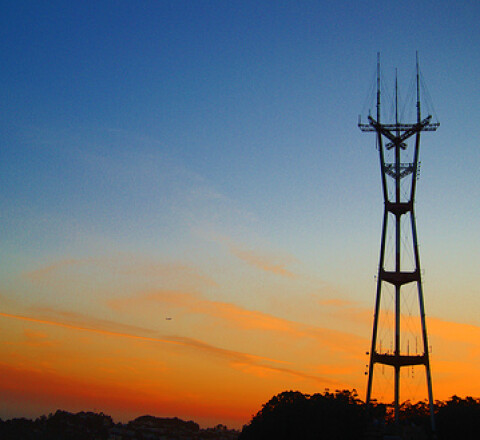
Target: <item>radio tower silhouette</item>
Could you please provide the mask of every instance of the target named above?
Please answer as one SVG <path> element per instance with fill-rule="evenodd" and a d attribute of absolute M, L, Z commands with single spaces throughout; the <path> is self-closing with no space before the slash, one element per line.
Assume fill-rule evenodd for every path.
<path fill-rule="evenodd" d="M 394 371 L 394 415 L 396 424 L 399 419 L 400 381 L 400 371 L 402 367 L 425 365 L 432 431 L 435 431 L 432 384 L 429 356 L 429 347 L 425 317 L 425 313 L 414 206 L 416 185 L 419 167 L 420 133 L 424 131 L 435 131 L 439 126 L 439 122 L 432 122 L 432 115 L 422 119 L 420 101 L 420 85 L 418 53 L 416 57 L 416 123 L 406 123 L 399 121 L 398 104 L 398 81 L 395 77 L 395 122 L 385 123 L 381 122 L 380 54 L 377 54 L 377 65 L 376 120 L 369 114 L 367 124 L 362 124 L 360 117 L 358 125 L 362 132 L 375 132 L 380 163 L 382 187 L 384 202 L 384 210 L 376 294 L 373 330 L 368 368 L 368 382 L 366 399 L 367 405 L 371 401 L 374 370 L 375 363 L 393 367 Z M 409 348 L 401 350 L 401 313 L 402 287 L 410 283 L 415 283 L 418 294 L 419 315 L 421 323 L 422 346 L 419 354 L 410 354 Z M 386 351 L 377 339 L 382 291 L 388 284 L 394 292 L 394 332 L 394 338 L 391 351 Z M 392 227 L 394 234 L 394 260 L 387 271 L 386 260 L 386 252 L 387 230 L 392 231 Z M 402 257 L 405 246 L 412 246 L 413 262 L 409 271 L 402 267 Z M 411 243 L 406 244 L 401 229 L 402 221 L 410 221 L 411 233 Z M 410 138 L 413 142 L 413 158 L 411 162 L 403 162 L 402 157 L 407 154 L 407 142 Z M 386 162 L 387 152 L 394 159 L 391 163 Z"/>

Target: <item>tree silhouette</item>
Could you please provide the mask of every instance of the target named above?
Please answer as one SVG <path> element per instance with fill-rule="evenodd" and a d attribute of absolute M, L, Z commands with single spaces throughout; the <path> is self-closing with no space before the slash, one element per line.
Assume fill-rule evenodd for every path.
<path fill-rule="evenodd" d="M 455 439 L 470 440 L 476 440 L 480 438 L 480 399 L 476 399 L 472 397 L 467 397 L 463 399 L 457 396 L 453 396 L 448 402 L 437 402 L 437 427 L 439 440 Z"/>
<path fill-rule="evenodd" d="M 0 439 L 5 440 L 69 440 L 97 440 L 108 439 L 108 428 L 114 425 L 111 417 L 107 416 L 102 413 L 98 414 L 90 412 L 82 412 L 75 414 L 59 410 L 47 417 L 43 416 L 33 421 L 25 419 L 16 419 L 10 420 L 0 423 Z"/>
<path fill-rule="evenodd" d="M 365 432 L 370 420 L 365 405 L 359 400 L 355 391 L 344 390 L 333 393 L 326 392 L 322 394 L 306 395 L 296 391 L 283 392 L 271 398 L 243 429 L 239 439 L 244 440 L 264 439 L 287 440 L 293 439 L 298 440 L 303 439 L 307 440 L 356 438 Z"/>
<path fill-rule="evenodd" d="M 369 407 L 359 400 L 355 391 L 342 390 L 330 393 L 307 395 L 297 391 L 283 392 L 271 398 L 243 429 L 239 440 L 258 440 L 262 439 L 289 440 L 331 439 L 336 440 L 356 438 L 377 439 L 390 434 L 406 439 L 422 440 L 435 438 L 430 429 L 430 409 L 427 401 L 421 401 L 416 403 L 406 402 L 401 406 L 400 424 L 396 425 L 387 405 L 374 402 Z M 472 397 L 461 398 L 454 395 L 449 401 L 437 401 L 435 405 L 436 435 L 437 440 L 480 440 L 480 400 Z"/>

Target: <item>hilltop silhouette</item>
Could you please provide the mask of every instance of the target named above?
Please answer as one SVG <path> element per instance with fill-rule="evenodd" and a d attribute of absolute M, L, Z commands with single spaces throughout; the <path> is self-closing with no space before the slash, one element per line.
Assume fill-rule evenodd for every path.
<path fill-rule="evenodd" d="M 225 425 L 218 425 L 212 428 L 201 429 L 198 424 L 192 421 L 185 421 L 178 418 L 163 418 L 146 415 L 137 418 L 125 424 L 119 423 L 114 423 L 111 417 L 102 413 L 82 412 L 74 414 L 59 410 L 52 414 L 40 417 L 33 421 L 24 418 L 0 421 L 0 440 L 121 440 L 125 439 L 146 440 L 181 440 L 237 440 L 239 432 L 235 430 L 229 430 Z"/>

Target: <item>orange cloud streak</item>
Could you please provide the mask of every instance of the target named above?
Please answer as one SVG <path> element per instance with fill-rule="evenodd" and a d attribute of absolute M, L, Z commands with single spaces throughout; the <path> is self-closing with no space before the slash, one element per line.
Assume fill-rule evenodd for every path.
<path fill-rule="evenodd" d="M 298 371 L 293 370 L 262 363 L 267 362 L 281 364 L 285 362 L 269 358 L 240 352 L 217 347 L 195 339 L 177 336 L 159 337 L 144 336 L 135 334 L 89 327 L 44 319 L 17 315 L 0 312 L 0 316 L 7 318 L 47 325 L 60 327 L 78 331 L 84 331 L 101 335 L 125 338 L 147 342 L 171 344 L 198 350 L 227 360 L 232 366 L 245 365 L 250 365 L 259 369 L 263 369 L 280 372 L 300 377 L 312 379 L 322 382 L 329 382 L 326 379 L 314 376 L 310 376 Z"/>
<path fill-rule="evenodd" d="M 285 334 L 296 339 L 308 338 L 320 341 L 323 346 L 335 351 L 351 351 L 351 347 L 360 344 L 365 344 L 365 338 L 349 333 L 322 327 L 310 326 L 278 317 L 258 311 L 252 311 L 230 303 L 215 301 L 204 299 L 201 295 L 183 292 L 161 290 L 152 293 L 117 299 L 113 299 L 108 302 L 109 306 L 116 310 L 131 310 L 132 307 L 146 305 L 150 307 L 156 303 L 161 304 L 168 304 L 186 309 L 191 313 L 198 313 L 222 319 L 227 325 L 234 325 L 241 329 L 268 331 Z"/>

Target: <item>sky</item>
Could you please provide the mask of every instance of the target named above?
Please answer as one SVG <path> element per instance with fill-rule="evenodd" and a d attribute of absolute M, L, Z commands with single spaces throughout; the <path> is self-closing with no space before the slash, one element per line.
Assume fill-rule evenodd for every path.
<path fill-rule="evenodd" d="M 435 399 L 480 394 L 479 197 L 479 86 L 480 6 L 474 2 L 222 1 L 126 1 L 66 2 L 3 1 L 0 10 L 0 336 L 0 417 L 36 417 L 59 409 L 102 411 L 121 421 L 145 414 L 192 419 L 204 426 L 222 423 L 239 428 L 275 394 L 292 389 L 310 393 L 353 387 L 365 399 L 367 355 L 370 342 L 383 206 L 375 137 L 357 129 L 358 115 L 368 115 L 370 91 L 380 51 L 383 82 L 392 91 L 397 67 L 400 96 L 406 98 L 418 51 L 421 70 L 440 126 L 437 132 L 423 134 L 416 208 Z M 401 397 L 416 401 L 426 397 L 423 371 L 405 370 Z M 376 366 L 374 393 L 379 400 L 391 400 L 391 372 Z M 404 320 L 415 329 L 415 292 L 405 292 Z M 380 337 L 388 347 L 388 330 Z"/>

